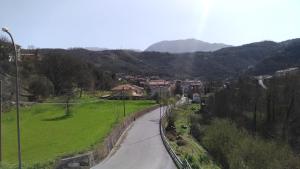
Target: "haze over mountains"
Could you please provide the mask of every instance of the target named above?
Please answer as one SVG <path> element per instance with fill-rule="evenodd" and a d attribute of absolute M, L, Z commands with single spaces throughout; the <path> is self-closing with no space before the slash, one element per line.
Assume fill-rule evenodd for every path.
<path fill-rule="evenodd" d="M 148 47 L 145 51 L 167 52 L 170 53 L 188 53 L 201 51 L 204 52 L 215 51 L 223 48 L 230 47 L 232 46 L 220 43 L 210 43 L 199 40 L 193 39 L 186 39 L 184 40 L 180 40 L 164 41 L 158 42 Z"/>
<path fill-rule="evenodd" d="M 92 51 L 99 51 L 110 50 L 107 48 L 93 47 L 92 47 L 85 47 L 84 49 Z"/>

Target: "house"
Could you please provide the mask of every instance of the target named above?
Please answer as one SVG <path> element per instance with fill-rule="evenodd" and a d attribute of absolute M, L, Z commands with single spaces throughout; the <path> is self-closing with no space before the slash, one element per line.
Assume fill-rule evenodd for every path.
<path fill-rule="evenodd" d="M 193 93 L 197 93 L 199 94 L 203 93 L 203 85 L 201 81 L 195 80 L 184 80 L 186 81 L 182 81 L 182 83 L 183 93 L 187 96 L 192 99 L 193 96 L 192 95 Z"/>
<path fill-rule="evenodd" d="M 135 85 L 127 84 L 121 84 L 123 85 L 119 85 L 111 89 L 112 93 L 111 97 L 114 98 L 123 98 L 121 97 L 130 98 L 135 98 L 135 99 L 144 97 L 144 92 L 145 94 L 144 88 Z"/>
<path fill-rule="evenodd" d="M 193 93 L 192 100 L 193 103 L 200 103 L 201 101 L 200 94 L 196 93 Z"/>
<path fill-rule="evenodd" d="M 33 50 L 33 49 L 29 50 L 22 50 L 21 52 L 21 56 L 20 61 L 38 61 L 42 60 L 42 56 L 40 54 L 38 49 Z"/>
<path fill-rule="evenodd" d="M 146 84 L 150 89 L 151 91 L 150 95 L 153 96 L 156 94 L 160 94 L 162 95 L 169 94 L 171 89 L 170 88 L 170 82 L 165 80 L 149 80 L 151 81 L 147 81 Z"/>

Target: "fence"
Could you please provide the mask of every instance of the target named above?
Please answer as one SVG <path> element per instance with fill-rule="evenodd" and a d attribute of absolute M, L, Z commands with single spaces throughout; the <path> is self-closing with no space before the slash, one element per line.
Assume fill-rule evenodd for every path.
<path fill-rule="evenodd" d="M 168 116 L 170 109 L 167 109 L 164 113 L 160 120 L 160 133 L 164 146 L 165 144 L 166 149 L 175 163 L 178 168 L 181 169 L 192 169 L 189 163 L 186 159 L 183 161 L 177 156 L 175 152 L 170 145 L 165 135 L 165 127 L 168 122 L 167 116 Z"/>

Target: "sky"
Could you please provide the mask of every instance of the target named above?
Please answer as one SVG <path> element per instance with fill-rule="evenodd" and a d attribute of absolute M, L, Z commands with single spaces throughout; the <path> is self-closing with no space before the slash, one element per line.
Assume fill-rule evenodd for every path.
<path fill-rule="evenodd" d="M 188 39 L 192 38 L 213 43 L 224 43 L 237 46 L 248 43 L 266 40 L 281 41 L 296 38 L 300 38 L 300 0 L 0 0 L 0 27 L 7 27 L 13 34 L 16 42 L 26 48 L 30 45 L 40 48 L 98 47 L 116 49 L 138 49 L 143 50 L 153 43 L 164 40 Z M 0 36 L 5 35 L 1 31 Z"/>

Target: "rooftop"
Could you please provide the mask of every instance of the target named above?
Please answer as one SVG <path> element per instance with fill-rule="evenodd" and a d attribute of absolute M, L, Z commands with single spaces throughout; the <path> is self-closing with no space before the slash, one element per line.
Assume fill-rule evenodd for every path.
<path fill-rule="evenodd" d="M 143 90 L 143 88 L 135 85 L 127 84 L 121 84 L 123 85 L 119 85 L 111 89 L 113 91 L 117 91 L 126 90 L 124 91 L 129 90 Z"/>

